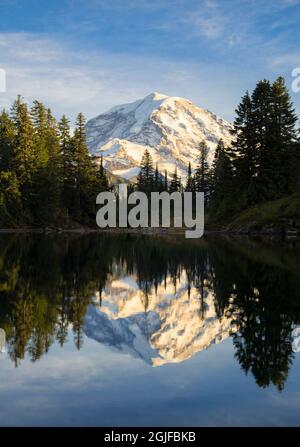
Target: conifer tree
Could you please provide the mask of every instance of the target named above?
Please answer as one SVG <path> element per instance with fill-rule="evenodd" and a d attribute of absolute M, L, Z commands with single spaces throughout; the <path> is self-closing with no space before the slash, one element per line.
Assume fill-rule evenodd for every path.
<path fill-rule="evenodd" d="M 24 218 L 27 221 L 32 220 L 32 211 L 33 213 L 35 203 L 34 198 L 34 178 L 39 167 L 40 161 L 43 156 L 39 157 L 36 151 L 36 146 L 35 131 L 31 121 L 27 105 L 18 97 L 13 106 L 12 111 L 12 116 L 16 131 L 16 135 L 12 160 L 12 168 L 16 175 L 18 181 L 25 213 Z"/>
<path fill-rule="evenodd" d="M 103 157 L 102 153 L 100 158 L 99 173 L 99 192 L 108 190 L 109 186 L 106 169 L 104 168 L 103 161 Z"/>
<path fill-rule="evenodd" d="M 199 148 L 200 154 L 199 158 L 199 162 L 194 174 L 194 179 L 195 191 L 204 193 L 205 203 L 209 202 L 208 201 L 211 187 L 211 173 L 208 162 L 207 157 L 208 159 L 208 154 L 209 148 L 204 140 L 200 143 Z"/>
<path fill-rule="evenodd" d="M 76 126 L 73 137 L 71 141 L 72 145 L 73 159 L 75 169 L 74 170 L 74 181 L 73 212 L 75 217 L 87 217 L 92 215 L 95 211 L 95 202 L 96 192 L 98 188 L 97 175 L 95 167 L 89 155 L 88 147 L 86 143 L 85 118 L 81 112 L 76 119 Z"/>
<path fill-rule="evenodd" d="M 232 163 L 229 156 L 228 152 L 226 150 L 223 140 L 221 139 L 218 143 L 215 153 L 214 161 L 213 162 L 211 172 L 212 187 L 211 188 L 211 206 L 215 207 L 224 204 L 224 200 L 227 204 L 233 202 L 234 186 L 234 180 Z"/>
<path fill-rule="evenodd" d="M 278 196 L 283 196 L 294 191 L 290 186 L 291 182 L 290 173 L 291 161 L 294 155 L 292 151 L 297 140 L 297 131 L 295 126 L 297 122 L 297 117 L 294 110 L 289 93 L 287 89 L 283 78 L 279 77 L 272 85 L 272 99 L 270 140 L 271 152 L 271 160 L 269 160 L 269 169 L 272 168 L 276 175 L 274 179 L 275 183 L 275 194 Z M 260 167 L 263 169 L 264 165 Z"/>
<path fill-rule="evenodd" d="M 57 123 L 52 114 L 51 110 L 46 108 L 42 103 L 35 101 L 31 113 L 33 125 L 36 133 L 36 151 L 44 158 L 40 158 L 40 164 L 38 169 L 34 176 L 33 188 L 34 190 L 34 218 L 37 222 L 46 223 L 54 222 L 61 218 L 61 185 L 60 158 L 60 148 L 58 128 Z"/>
<path fill-rule="evenodd" d="M 151 193 L 154 181 L 154 174 L 153 161 L 151 156 L 148 150 L 146 149 L 143 155 L 140 165 L 140 171 L 137 178 L 137 189 L 140 191 L 147 193 Z"/>
<path fill-rule="evenodd" d="M 191 162 L 189 162 L 188 169 L 188 173 L 186 182 L 185 191 L 188 192 L 193 192 L 195 188 L 194 187 L 194 183 L 193 179 L 191 166 Z"/>
<path fill-rule="evenodd" d="M 14 172 L 6 171 L 0 171 L 0 225 L 5 226 L 13 226 L 19 222 L 21 210 L 21 194 L 19 189 L 19 185 L 18 181 Z"/>
<path fill-rule="evenodd" d="M 257 150 L 257 137 L 256 130 L 254 126 L 254 115 L 252 101 L 248 92 L 247 91 L 236 111 L 237 116 L 234 122 L 234 127 L 232 131 L 233 139 L 230 153 L 233 163 L 235 169 L 235 173 L 239 190 L 243 193 L 242 201 L 246 203 L 251 202 L 252 198 L 249 197 L 253 190 L 254 190 L 253 181 L 257 173 L 257 159 L 258 155 Z"/>
<path fill-rule="evenodd" d="M 175 169 L 173 174 L 172 175 L 170 183 L 169 190 L 171 193 L 174 192 L 180 192 L 181 190 L 181 180 L 179 176 L 178 177 L 177 166 L 175 166 Z"/>
<path fill-rule="evenodd" d="M 168 179 L 167 170 L 165 170 L 164 177 L 163 186 L 163 190 L 167 192 L 169 191 L 169 186 Z"/>
<path fill-rule="evenodd" d="M 11 168 L 11 163 L 13 155 L 14 146 L 15 140 L 15 127 L 13 122 L 6 111 L 3 110 L 0 116 L 0 172 L 1 170 L 5 171 Z"/>

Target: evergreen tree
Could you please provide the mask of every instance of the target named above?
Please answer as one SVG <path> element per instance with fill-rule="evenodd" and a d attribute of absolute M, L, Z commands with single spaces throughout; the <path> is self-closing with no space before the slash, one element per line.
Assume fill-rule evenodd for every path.
<path fill-rule="evenodd" d="M 11 168 L 11 163 L 13 155 L 14 144 L 15 140 L 15 127 L 13 122 L 10 118 L 7 112 L 3 110 L 0 116 L 0 172 L 1 170 L 5 171 Z"/>
<path fill-rule="evenodd" d="M 207 158 L 209 149 L 205 141 L 204 140 L 200 143 L 199 148 L 200 154 L 199 158 L 199 162 L 194 174 L 194 179 L 195 191 L 204 193 L 205 203 L 209 202 L 208 201 L 211 187 L 211 173 L 208 162 Z"/>
<path fill-rule="evenodd" d="M 283 78 L 279 77 L 272 85 L 272 98 L 271 121 L 270 140 L 271 152 L 271 160 L 269 161 L 275 175 L 274 181 L 275 185 L 275 192 L 276 196 L 285 195 L 294 191 L 290 187 L 291 179 L 289 178 L 290 170 L 290 161 L 293 157 L 293 148 L 297 140 L 297 133 L 296 129 L 297 117 L 294 110 L 289 93 L 287 89 Z M 262 165 L 261 170 L 266 166 Z"/>
<path fill-rule="evenodd" d="M 71 141 L 72 145 L 74 169 L 74 193 L 72 206 L 72 210 L 74 217 L 78 218 L 82 217 L 87 219 L 95 213 L 95 202 L 98 186 L 97 173 L 94 165 L 90 157 L 86 142 L 85 119 L 81 112 L 77 117 L 74 135 Z"/>
<path fill-rule="evenodd" d="M 161 192 L 164 190 L 164 178 L 163 176 L 159 171 L 157 162 L 156 164 L 154 176 L 152 191 Z"/>
<path fill-rule="evenodd" d="M 148 150 L 146 149 L 142 158 L 140 165 L 140 171 L 137 178 L 137 189 L 148 194 L 151 193 L 154 181 L 154 176 L 153 161 L 151 156 Z"/>
<path fill-rule="evenodd" d="M 21 209 L 21 201 L 20 203 L 21 196 L 19 188 L 19 184 L 14 172 L 0 171 L 0 225 L 5 226 L 13 226 L 19 222 Z"/>
<path fill-rule="evenodd" d="M 175 192 L 180 192 L 181 190 L 181 180 L 179 176 L 178 175 L 177 170 L 177 166 L 175 166 L 175 169 L 173 174 L 172 175 L 170 183 L 169 190 L 170 193 Z"/>
<path fill-rule="evenodd" d="M 168 179 L 167 170 L 165 170 L 163 184 L 163 190 L 167 192 L 169 191 L 169 186 Z"/>
<path fill-rule="evenodd" d="M 233 199 L 234 189 L 234 180 L 233 167 L 228 153 L 225 147 L 223 140 L 221 139 L 218 143 L 216 150 L 211 172 L 211 178 L 212 182 L 211 187 L 211 201 L 210 206 L 214 208 L 221 207 L 223 212 L 228 208 L 230 208 L 234 201 Z"/>
<path fill-rule="evenodd" d="M 191 164 L 189 161 L 188 169 L 188 173 L 186 182 L 185 191 L 188 192 L 194 192 L 195 187 L 194 186 L 194 182 L 192 174 Z"/>
<path fill-rule="evenodd" d="M 109 187 L 109 184 L 107 176 L 106 170 L 103 165 L 103 155 L 101 154 L 99 170 L 99 192 L 103 191 L 107 191 Z"/>
<path fill-rule="evenodd" d="M 258 155 L 257 148 L 257 136 L 254 124 L 254 115 L 252 101 L 248 92 L 247 92 L 236 110 L 236 114 L 237 116 L 234 122 L 234 127 L 232 131 L 233 139 L 230 153 L 234 166 L 238 189 L 242 194 L 241 201 L 245 204 L 255 200 L 255 191 L 254 180 L 257 174 L 257 159 Z"/>
<path fill-rule="evenodd" d="M 37 161 L 35 155 L 35 134 L 28 110 L 27 105 L 23 103 L 20 98 L 13 104 L 12 114 L 16 129 L 16 136 L 12 164 L 13 162 L 13 168 L 16 173 L 22 189 L 30 186 L 32 182 L 32 177 L 37 168 Z"/>
<path fill-rule="evenodd" d="M 70 129 L 70 123 L 67 117 L 64 114 L 58 124 L 58 128 L 60 145 L 60 154 L 59 158 L 60 162 L 60 168 L 62 188 L 62 200 L 64 205 L 69 212 L 72 209 L 75 186 L 74 177 L 75 179 L 75 163 L 73 153 L 73 146 L 71 138 Z"/>
<path fill-rule="evenodd" d="M 35 151 L 40 155 L 40 163 L 38 169 L 33 176 L 33 217 L 35 221 L 45 224 L 50 223 L 62 218 L 61 213 L 61 187 L 60 164 L 60 149 L 59 136 L 57 124 L 50 110 L 41 103 L 35 100 L 31 113 L 32 120 L 35 131 Z"/>

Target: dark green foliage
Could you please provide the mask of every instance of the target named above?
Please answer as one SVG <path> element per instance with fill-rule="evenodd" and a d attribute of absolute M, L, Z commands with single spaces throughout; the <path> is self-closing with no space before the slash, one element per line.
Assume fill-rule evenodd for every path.
<path fill-rule="evenodd" d="M 194 187 L 196 192 L 204 192 L 205 203 L 208 202 L 211 189 L 211 171 L 208 162 L 207 158 L 209 149 L 204 139 L 199 146 L 199 152 L 200 152 L 198 164 L 194 174 L 193 181 Z"/>
<path fill-rule="evenodd" d="M 99 192 L 102 191 L 107 191 L 109 188 L 109 183 L 106 170 L 104 167 L 103 162 L 103 157 L 101 153 L 99 172 Z"/>
<path fill-rule="evenodd" d="M 78 114 L 74 136 L 71 138 L 69 121 L 64 115 L 58 124 L 50 111 L 40 101 L 34 101 L 31 111 L 19 96 L 14 103 L 10 115 L 4 111 L 0 114 L 0 164 L 1 214 L 0 218 L 2 226 L 27 225 L 36 225 L 40 226 L 66 224 L 72 221 L 79 223 L 94 223 L 95 211 L 95 200 L 97 193 L 109 187 L 102 161 L 99 172 L 89 155 L 86 143 L 85 126 L 85 120 L 82 114 Z"/>
<path fill-rule="evenodd" d="M 21 201 L 20 203 L 21 196 L 17 179 L 15 173 L 6 171 L 1 171 L 0 174 L 0 225 L 5 225 L 8 223 L 12 225 L 18 223 L 21 219 Z"/>
<path fill-rule="evenodd" d="M 140 165 L 140 171 L 138 175 L 137 182 L 137 189 L 148 194 L 151 193 L 153 187 L 155 176 L 155 174 L 153 166 L 153 161 L 151 156 L 148 150 L 146 150 L 142 158 Z"/>
<path fill-rule="evenodd" d="M 182 186 L 180 177 L 179 177 L 177 172 L 177 168 L 176 166 L 173 174 L 172 174 L 170 183 L 169 187 L 169 191 L 170 193 L 177 192 L 181 192 Z"/>
<path fill-rule="evenodd" d="M 7 113 L 4 110 L 0 115 L 0 146 L 1 150 L 0 155 L 0 170 L 6 171 L 11 168 L 11 164 L 13 153 L 14 143 L 16 134 L 16 130 L 14 124 Z"/>
<path fill-rule="evenodd" d="M 204 318 L 209 307 L 208 322 L 214 313 L 227 324 L 231 321 L 231 334 L 236 360 L 245 374 L 251 374 L 259 387 L 276 386 L 279 391 L 283 389 L 295 356 L 292 347 L 293 339 L 292 330 L 300 324 L 299 287 L 299 248 L 291 249 L 285 245 L 257 243 L 253 241 L 223 238 L 212 238 L 190 241 L 183 238 L 157 237 L 123 234 L 94 234 L 81 237 L 66 234 L 53 236 L 19 234 L 0 236 L 0 326 L 6 333 L 8 355 L 17 367 L 26 356 L 34 362 L 41 358 L 57 340 L 62 347 L 68 338 L 72 338 L 77 348 L 82 346 L 85 315 L 91 303 L 101 306 L 101 291 L 110 288 L 113 279 L 133 276 L 139 286 L 141 303 L 146 312 L 153 309 L 152 302 L 157 287 L 163 288 L 164 282 L 173 283 L 175 294 L 171 302 L 173 313 L 182 306 L 182 295 L 175 293 L 176 282 L 186 281 L 187 290 L 193 290 L 191 311 L 198 313 L 199 318 Z M 152 332 L 145 319 L 145 331 Z M 214 296 L 214 309 L 208 299 Z M 99 302 L 95 303 L 95 296 L 99 296 Z"/>
<path fill-rule="evenodd" d="M 290 97 L 283 78 L 279 77 L 273 84 L 266 80 L 258 82 L 252 94 L 246 93 L 236 111 L 236 117 L 232 133 L 234 138 L 231 147 L 225 150 L 218 148 L 213 168 L 212 196 L 210 211 L 210 218 L 215 221 L 225 219 L 231 213 L 237 215 L 242 211 L 257 204 L 279 199 L 299 191 L 300 165 L 300 145 L 296 128 L 297 120 Z"/>
<path fill-rule="evenodd" d="M 188 174 L 186 182 L 185 191 L 188 192 L 193 192 L 195 188 L 194 181 L 192 174 L 191 164 L 189 161 L 188 170 Z"/>

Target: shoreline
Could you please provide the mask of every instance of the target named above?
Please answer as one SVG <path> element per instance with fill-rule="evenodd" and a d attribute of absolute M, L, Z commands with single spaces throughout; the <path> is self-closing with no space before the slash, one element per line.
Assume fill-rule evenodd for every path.
<path fill-rule="evenodd" d="M 103 229 L 86 227 L 70 228 L 48 227 L 41 227 L 37 228 L 0 228 L 0 234 L 42 234 L 46 235 L 71 234 L 78 234 L 82 235 L 87 234 L 99 234 L 103 233 L 122 234 L 132 234 L 155 235 L 183 235 L 188 228 L 137 228 L 107 228 Z M 224 229 L 208 229 L 204 232 L 204 236 L 215 235 L 220 235 L 236 237 L 260 237 L 285 240 L 291 241 L 292 240 L 296 241 L 300 240 L 300 233 L 298 232 L 290 231 L 283 228 L 269 231 L 265 229 L 258 230 L 234 229 L 222 228 Z"/>

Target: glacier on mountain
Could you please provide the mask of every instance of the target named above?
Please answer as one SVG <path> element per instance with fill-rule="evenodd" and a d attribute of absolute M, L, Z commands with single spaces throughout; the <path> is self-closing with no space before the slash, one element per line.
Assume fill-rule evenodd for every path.
<path fill-rule="evenodd" d="M 87 124 L 87 139 L 90 151 L 94 155 L 103 155 L 104 165 L 112 173 L 128 180 L 134 179 L 139 171 L 139 165 L 145 149 L 148 149 L 154 161 L 158 166 L 161 172 L 167 171 L 169 175 L 173 173 L 176 165 L 179 174 L 182 178 L 186 177 L 189 161 L 194 169 L 199 159 L 199 144 L 204 138 L 209 148 L 208 161 L 212 162 L 217 142 L 222 138 L 227 145 L 232 141 L 231 133 L 232 125 L 211 112 L 195 105 L 189 100 L 178 97 L 170 97 L 155 92 L 135 102 L 114 107 L 108 111 L 90 120 Z"/>

